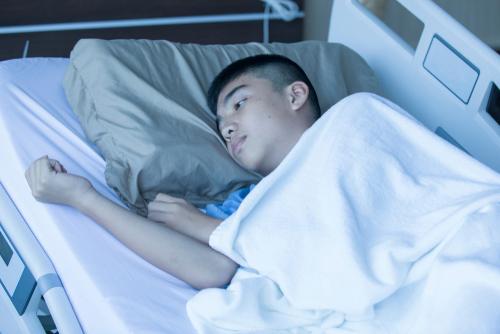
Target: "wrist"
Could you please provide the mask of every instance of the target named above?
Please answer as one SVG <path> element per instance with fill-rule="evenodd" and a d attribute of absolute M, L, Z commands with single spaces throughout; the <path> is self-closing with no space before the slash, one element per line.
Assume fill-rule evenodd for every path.
<path fill-rule="evenodd" d="M 94 205 L 91 203 L 95 202 L 96 198 L 100 196 L 100 194 L 94 189 L 95 188 L 91 186 L 81 193 L 77 194 L 69 201 L 68 205 L 72 206 L 80 211 L 85 212 L 87 209 L 92 207 Z"/>
<path fill-rule="evenodd" d="M 204 224 L 200 224 L 197 229 L 198 237 L 199 240 L 207 244 L 208 246 L 210 236 L 212 233 L 218 226 L 221 222 L 221 221 L 217 219 L 204 214 L 200 213 L 202 217 L 200 220 Z"/>

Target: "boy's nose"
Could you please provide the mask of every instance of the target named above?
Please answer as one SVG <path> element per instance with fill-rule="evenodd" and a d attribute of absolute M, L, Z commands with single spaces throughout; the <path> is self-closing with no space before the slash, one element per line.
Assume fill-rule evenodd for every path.
<path fill-rule="evenodd" d="M 222 129 L 222 135 L 224 139 L 228 142 L 232 141 L 231 140 L 232 135 L 233 136 L 236 129 L 236 125 L 233 123 L 231 124 L 229 124 Z"/>

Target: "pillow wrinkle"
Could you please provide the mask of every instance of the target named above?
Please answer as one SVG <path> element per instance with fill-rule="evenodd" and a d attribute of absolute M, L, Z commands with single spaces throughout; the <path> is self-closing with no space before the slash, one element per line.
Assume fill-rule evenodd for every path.
<path fill-rule="evenodd" d="M 215 128 L 216 128 L 214 116 L 208 117 L 206 112 L 196 112 L 201 108 L 194 108 L 190 110 L 184 107 L 174 99 L 167 88 L 165 93 L 156 87 L 142 75 L 138 68 L 132 67 L 125 62 L 120 58 L 116 65 L 121 65 L 112 73 L 123 75 L 130 75 L 130 80 L 134 80 L 134 86 L 128 88 L 134 88 L 133 92 L 129 89 L 125 89 L 130 92 L 125 97 L 123 94 L 124 89 L 118 90 L 116 86 L 109 91 L 115 91 L 117 95 L 112 101 L 118 101 L 122 108 L 128 105 L 142 105 L 143 108 L 138 108 L 140 112 L 132 113 L 127 113 L 127 117 L 133 118 L 141 115 L 156 114 L 156 111 L 151 112 L 150 108 L 154 110 L 154 107 L 149 105 L 152 99 L 162 100 L 168 110 L 175 111 L 175 117 L 180 117 L 184 123 L 196 125 L 201 129 L 212 135 L 216 135 Z M 179 57 L 176 68 L 189 78 L 196 82 L 193 72 L 178 51 L 173 54 Z M 146 100 L 132 101 L 136 95 L 135 90 L 139 90 L 148 91 L 149 98 Z M 189 88 L 196 92 L 197 90 L 201 91 L 201 87 L 193 87 L 191 83 Z M 205 101 L 205 97 L 204 93 L 200 93 L 197 99 Z M 182 80 L 186 85 L 189 80 Z M 194 93 L 192 96 L 197 97 Z M 222 139 L 221 144 L 223 145 Z"/>

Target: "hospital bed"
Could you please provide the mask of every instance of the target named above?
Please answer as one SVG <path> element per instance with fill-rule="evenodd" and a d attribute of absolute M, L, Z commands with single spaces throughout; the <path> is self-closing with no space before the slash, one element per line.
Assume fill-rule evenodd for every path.
<path fill-rule="evenodd" d="M 26 58 L 0 63 L 0 223 L 0 333 L 41 333 L 48 331 L 66 333 L 131 333 L 194 333 L 185 312 L 185 302 L 197 292 L 184 283 L 152 266 L 134 254 L 89 219 L 69 208 L 55 205 L 41 205 L 33 199 L 24 178 L 25 167 L 42 152 L 75 162 L 66 168 L 88 178 L 101 193 L 118 202 L 118 198 L 107 186 L 104 179 L 104 162 L 87 139 L 65 99 L 61 83 L 68 60 L 51 58 L 34 59 Z M 424 28 L 415 48 L 385 24 L 358 0 L 336 0 L 332 9 L 328 41 L 343 43 L 359 53 L 376 73 L 384 95 L 404 108 L 433 131 L 496 171 L 500 171 L 500 93 L 500 57 L 431 1 L 397 0 L 422 23 Z M 25 145 L 29 141 L 38 145 Z"/>

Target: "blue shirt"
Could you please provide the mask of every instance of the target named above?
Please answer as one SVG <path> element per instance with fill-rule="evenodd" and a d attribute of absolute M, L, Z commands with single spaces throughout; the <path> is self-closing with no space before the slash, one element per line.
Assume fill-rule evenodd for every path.
<path fill-rule="evenodd" d="M 250 185 L 251 186 L 241 188 L 229 194 L 229 196 L 222 203 L 214 204 L 209 204 L 203 209 L 201 211 L 210 216 L 217 219 L 224 220 L 237 210 L 243 200 L 255 186 L 254 184 Z"/>

